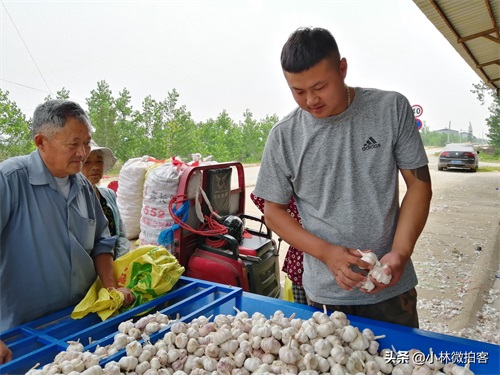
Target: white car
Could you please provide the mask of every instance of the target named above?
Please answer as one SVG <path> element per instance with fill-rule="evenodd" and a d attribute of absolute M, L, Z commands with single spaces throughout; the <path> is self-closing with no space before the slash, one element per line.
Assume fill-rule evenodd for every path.
<path fill-rule="evenodd" d="M 453 143 L 445 146 L 442 152 L 440 153 L 438 163 L 438 170 L 448 169 L 452 168 L 467 169 L 471 170 L 472 172 L 476 172 L 478 168 L 478 155 L 479 151 L 476 152 L 473 145 L 469 144 L 459 144 Z"/>

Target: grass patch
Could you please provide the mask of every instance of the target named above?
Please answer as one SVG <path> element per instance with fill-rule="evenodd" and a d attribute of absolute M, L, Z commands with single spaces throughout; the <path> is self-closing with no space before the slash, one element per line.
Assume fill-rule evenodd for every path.
<path fill-rule="evenodd" d="M 500 155 L 490 155 L 481 153 L 479 156 L 479 161 L 487 162 L 500 163 Z"/>
<path fill-rule="evenodd" d="M 478 171 L 479 172 L 500 172 L 500 167 L 492 166 L 479 166 Z"/>

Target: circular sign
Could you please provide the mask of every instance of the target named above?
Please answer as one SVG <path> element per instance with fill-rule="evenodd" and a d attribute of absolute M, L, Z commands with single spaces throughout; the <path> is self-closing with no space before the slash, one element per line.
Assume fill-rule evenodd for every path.
<path fill-rule="evenodd" d="M 422 130 L 421 129 L 423 125 L 423 122 L 419 119 L 417 117 L 416 121 L 416 125 L 417 123 L 418 130 Z"/>
<path fill-rule="evenodd" d="M 422 106 L 418 105 L 413 105 L 412 108 L 414 115 L 415 118 L 417 118 L 423 114 L 423 110 Z"/>

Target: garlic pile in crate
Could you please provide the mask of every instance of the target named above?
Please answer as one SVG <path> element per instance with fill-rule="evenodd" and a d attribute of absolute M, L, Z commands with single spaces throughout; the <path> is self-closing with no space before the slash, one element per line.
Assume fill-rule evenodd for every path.
<path fill-rule="evenodd" d="M 49 375 L 66 374 L 77 375 L 75 374 L 94 375 L 101 375 L 103 370 L 99 363 L 100 358 L 97 355 L 87 351 L 83 351 L 84 347 L 82 344 L 77 341 L 69 341 L 67 350 L 57 354 L 53 362 L 44 366 L 40 370 L 32 369 L 27 372 L 28 375 L 35 374 L 45 374 Z"/>
<path fill-rule="evenodd" d="M 386 264 L 381 264 L 378 259 L 376 254 L 370 251 L 364 252 L 358 249 L 357 251 L 362 255 L 361 259 L 366 262 L 372 265 L 373 267 L 368 273 L 366 281 L 362 284 L 361 288 L 369 291 L 373 290 L 375 286 L 373 282 L 369 278 L 370 276 L 374 279 L 380 283 L 387 284 L 389 283 L 392 277 L 390 274 L 386 274 L 385 271 L 389 266 Z"/>
<path fill-rule="evenodd" d="M 387 360 L 389 348 L 379 352 L 377 339 L 384 336 L 377 336 L 368 328 L 361 330 L 351 325 L 345 314 L 337 311 L 330 314 L 318 311 L 313 313 L 310 319 L 287 318 L 282 311 L 276 311 L 269 319 L 257 311 L 250 317 L 246 312 L 237 310 L 236 315 L 216 315 L 212 322 L 210 317 L 201 316 L 189 322 L 171 321 L 168 332 L 156 331 L 156 336 L 161 337 L 153 344 L 143 332 L 144 344 L 127 335 L 135 328 L 145 331 L 146 325 L 158 319 L 148 315 L 134 324 L 128 321 L 119 325 L 122 332 L 115 335 L 115 342 L 123 343 L 116 336 L 126 335 L 128 343 L 121 349 L 123 356 L 117 360 L 108 362 L 103 368 L 94 365 L 84 369 L 77 360 L 79 367 L 70 372 L 64 372 L 60 364 L 63 353 L 58 354 L 56 361 L 40 370 L 30 370 L 29 375 L 40 374 L 93 375 L 120 375 L 125 374 L 144 375 L 215 375 L 264 374 L 297 374 L 301 375 L 332 374 L 375 374 L 460 374 L 471 375 L 470 369 L 453 364 L 443 365 L 431 351 L 432 362 L 419 364 L 413 362 L 394 365 Z M 76 353 L 79 361 L 85 353 Z M 81 346 L 70 345 L 72 349 Z"/>

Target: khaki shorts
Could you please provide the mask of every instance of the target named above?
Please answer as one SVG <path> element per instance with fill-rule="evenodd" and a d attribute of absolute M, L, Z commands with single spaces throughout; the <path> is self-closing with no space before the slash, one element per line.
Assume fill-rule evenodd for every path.
<path fill-rule="evenodd" d="M 417 293 L 415 288 L 414 288 L 400 295 L 379 303 L 366 305 L 325 305 L 327 310 L 332 311 L 340 311 L 348 314 L 367 318 L 401 325 L 415 328 L 419 328 L 418 316 L 416 304 L 417 300 Z M 323 309 L 323 305 L 312 301 L 307 297 L 308 305 Z"/>

